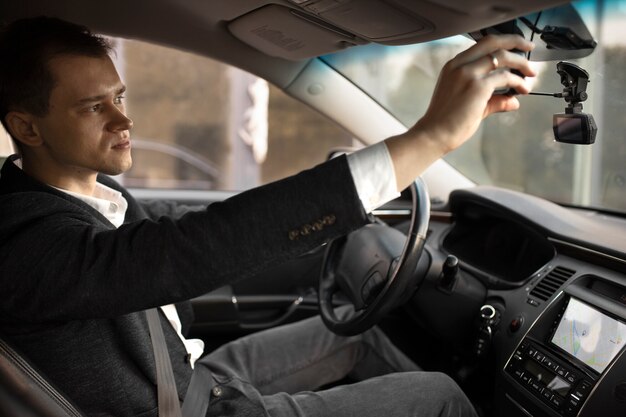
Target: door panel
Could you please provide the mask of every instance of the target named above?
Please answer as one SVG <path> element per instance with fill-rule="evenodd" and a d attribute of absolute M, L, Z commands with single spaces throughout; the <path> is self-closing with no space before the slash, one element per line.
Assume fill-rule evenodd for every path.
<path fill-rule="evenodd" d="M 192 300 L 195 317 L 190 336 L 209 340 L 219 334 L 223 337 L 232 338 L 310 317 L 318 312 L 316 289 L 319 272 L 323 255 L 323 247 L 312 252 L 263 272 L 254 277 L 236 284 L 223 287 Z"/>

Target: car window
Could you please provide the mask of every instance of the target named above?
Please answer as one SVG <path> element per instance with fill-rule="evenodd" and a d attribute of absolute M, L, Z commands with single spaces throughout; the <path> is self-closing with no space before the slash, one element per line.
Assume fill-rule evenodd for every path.
<path fill-rule="evenodd" d="M 626 99 L 626 86 L 623 68 L 626 64 L 626 10 L 623 2 L 587 2 L 574 2 L 574 4 L 599 45 L 589 57 L 570 60 L 590 73 L 589 99 L 583 103 L 585 113 L 592 114 L 598 127 L 596 143 L 590 146 L 571 145 L 555 142 L 552 127 L 552 114 L 564 112 L 565 102 L 561 98 L 530 96 L 520 97 L 521 108 L 518 112 L 498 114 L 487 119 L 471 141 L 445 157 L 448 162 L 477 184 L 495 185 L 540 196 L 556 202 L 626 212 L 626 169 L 623 162 L 626 158 L 624 135 L 626 120 L 622 113 Z M 379 45 L 360 46 L 324 57 L 325 61 L 346 76 L 385 107 L 407 126 L 412 125 L 426 110 L 439 73 L 445 62 L 474 42 L 462 35 L 423 44 L 391 47 Z M 532 63 L 539 74 L 533 80 L 533 91 L 559 93 L 564 89 L 556 70 L 556 61 Z"/>
<path fill-rule="evenodd" d="M 12 143 L 8 134 L 4 129 L 2 125 L 0 125 L 0 158 L 4 159 L 6 157 L 13 153 L 13 148 Z"/>
<path fill-rule="evenodd" d="M 308 107 L 282 93 L 279 89 L 248 73 L 207 58 L 184 52 L 138 41 L 115 39 L 116 53 L 116 65 L 127 86 L 127 111 L 135 123 L 131 134 L 133 141 L 133 168 L 118 178 L 124 185 L 135 188 L 194 189 L 237 191 L 246 189 L 285 177 L 324 161 L 332 148 L 358 145 L 350 134 Z"/>

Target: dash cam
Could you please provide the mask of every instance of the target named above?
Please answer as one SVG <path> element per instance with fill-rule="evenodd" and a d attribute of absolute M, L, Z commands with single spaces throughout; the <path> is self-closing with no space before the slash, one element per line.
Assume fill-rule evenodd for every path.
<path fill-rule="evenodd" d="M 555 140 L 564 143 L 586 145 L 593 144 L 595 141 L 597 129 L 593 116 L 582 112 L 582 102 L 588 98 L 586 90 L 589 79 L 589 73 L 577 65 L 562 61 L 557 64 L 557 72 L 561 78 L 561 84 L 565 87 L 561 96 L 568 103 L 564 113 L 556 114 L 553 117 L 553 129 Z"/>
<path fill-rule="evenodd" d="M 597 131 L 597 127 L 592 115 L 583 113 L 562 113 L 553 115 L 553 129 L 555 140 L 562 143 L 588 145 L 594 143 Z"/>

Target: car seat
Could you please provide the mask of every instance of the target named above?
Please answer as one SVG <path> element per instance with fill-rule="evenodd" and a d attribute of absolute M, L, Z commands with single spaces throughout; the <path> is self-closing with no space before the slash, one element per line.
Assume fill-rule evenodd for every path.
<path fill-rule="evenodd" d="M 85 416 L 74 405 L 49 382 L 21 355 L 14 349 L 0 336 L 0 416 L 39 417 L 80 417 Z"/>

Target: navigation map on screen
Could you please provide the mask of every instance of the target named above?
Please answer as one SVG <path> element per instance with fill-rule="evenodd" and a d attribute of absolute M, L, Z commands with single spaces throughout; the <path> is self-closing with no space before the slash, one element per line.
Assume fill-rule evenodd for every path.
<path fill-rule="evenodd" d="M 626 341 L 626 325 L 600 312 L 575 298 L 571 298 L 568 305 L 554 334 L 551 342 L 567 352 L 595 370 L 601 373 L 623 347 Z"/>

